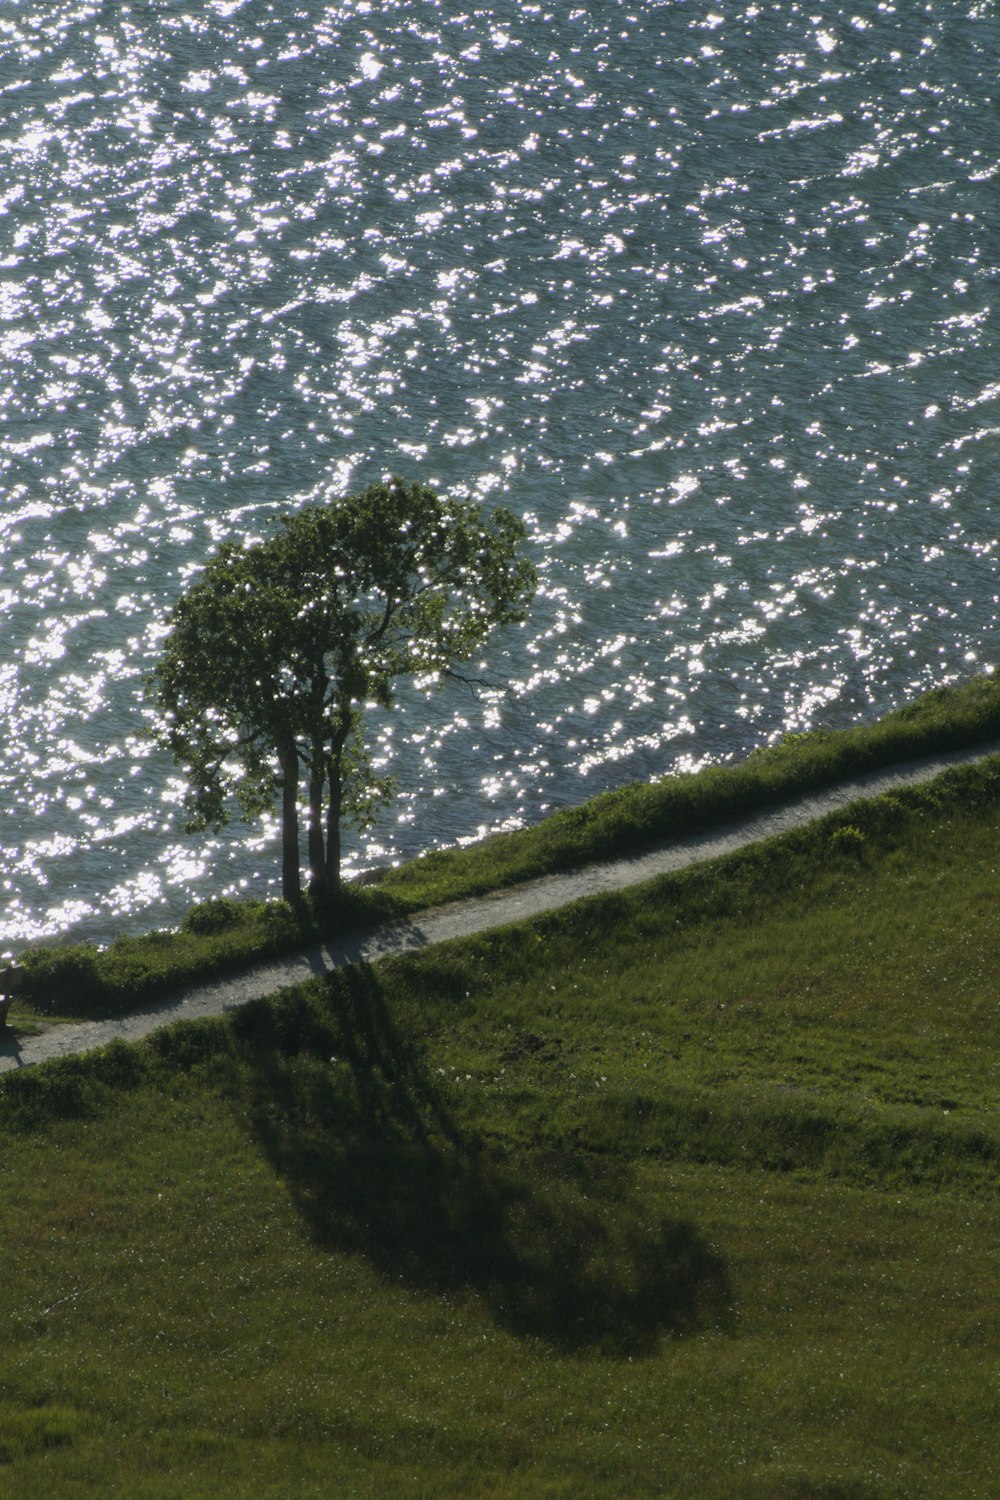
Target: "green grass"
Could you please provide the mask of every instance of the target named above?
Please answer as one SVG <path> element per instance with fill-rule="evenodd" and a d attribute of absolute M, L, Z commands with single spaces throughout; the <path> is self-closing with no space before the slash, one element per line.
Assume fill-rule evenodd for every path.
<path fill-rule="evenodd" d="M 376 888 L 346 889 L 336 911 L 292 910 L 283 903 L 212 901 L 192 909 L 179 930 L 120 937 L 104 951 L 89 944 L 32 946 L 22 955 L 27 971 L 23 1014 L 119 1014 L 166 990 L 259 961 L 340 932 L 508 886 L 594 860 L 629 854 L 666 839 L 700 831 L 856 774 L 931 753 L 976 746 L 1000 738 L 1000 678 L 981 676 L 959 686 L 934 690 L 871 725 L 789 736 L 775 746 L 762 748 L 743 762 L 624 788 L 555 815 L 530 828 L 493 837 L 464 848 L 432 853 L 393 872 Z"/>
<path fill-rule="evenodd" d="M 5 1076 L 0 1092 L 0 1195 L 8 1252 L 0 1288 L 0 1494 L 267 1497 L 705 1497 L 709 1500 L 871 1500 L 1000 1494 L 1000 1329 L 994 1307 L 1000 1260 L 1000 1015 L 995 992 L 1000 933 L 1000 764 L 992 761 L 612 899 L 591 900 L 523 926 L 335 975 L 216 1020 L 172 1027 L 144 1043 Z"/>
<path fill-rule="evenodd" d="M 555 814 L 530 828 L 495 836 L 463 849 L 441 851 L 405 866 L 386 879 L 384 893 L 419 906 L 484 892 L 598 859 L 630 854 L 666 839 L 698 832 L 855 775 L 911 759 L 1000 740 L 1000 678 L 980 675 L 963 684 L 933 690 L 868 725 L 787 735 L 779 743 L 759 748 L 741 762 L 631 785 Z"/>
<path fill-rule="evenodd" d="M 530 1209 L 568 1203 L 593 1236 L 623 1199 L 679 1281 L 688 1315 L 679 1328 L 672 1304 L 646 1303 L 650 1327 L 668 1322 L 654 1348 L 567 1347 L 510 1315 L 485 1266 L 388 1269 L 366 1252 L 314 1236 L 231 1102 L 212 1094 L 201 1076 L 130 1096 L 99 1121 L 54 1128 L 18 1149 L 16 1178 L 4 1181 L 5 1217 L 32 1228 L 4 1281 L 0 1486 L 10 1499 L 95 1493 L 136 1497 L 377 1496 L 767 1497 L 991 1496 L 997 1489 L 996 1207 L 990 1204 L 893 1197 L 755 1172 L 636 1163 L 613 1187 L 578 1164 L 528 1158 L 508 1173 Z M 553 1244 L 540 1270 L 562 1275 L 561 1248 Z M 513 1214 L 507 1234 L 529 1241 L 530 1233 Z"/>

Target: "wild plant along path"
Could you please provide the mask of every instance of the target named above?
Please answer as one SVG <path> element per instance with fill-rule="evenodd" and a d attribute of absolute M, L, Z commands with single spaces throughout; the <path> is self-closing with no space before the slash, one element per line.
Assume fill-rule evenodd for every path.
<path fill-rule="evenodd" d="M 0 1039 L 0 1072 L 90 1050 L 116 1040 L 135 1041 L 174 1021 L 215 1015 L 353 962 L 372 960 L 521 921 L 582 899 L 619 890 L 735 851 L 750 844 L 806 824 L 859 800 L 929 781 L 947 769 L 984 760 L 1000 750 L 995 744 L 975 749 L 942 754 L 855 777 L 831 787 L 702 834 L 666 842 L 635 857 L 594 864 L 536 880 L 488 896 L 460 901 L 292 954 L 224 979 L 191 986 L 127 1015 L 108 1020 L 55 1025 L 37 1037 Z"/>

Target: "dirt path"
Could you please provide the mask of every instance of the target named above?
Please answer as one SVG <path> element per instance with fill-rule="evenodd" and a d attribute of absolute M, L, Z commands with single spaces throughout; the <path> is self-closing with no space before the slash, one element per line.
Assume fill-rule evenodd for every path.
<path fill-rule="evenodd" d="M 0 1039 L 0 1072 L 90 1050 L 118 1039 L 134 1041 L 173 1021 L 215 1015 L 359 959 L 366 961 L 517 922 L 589 896 L 618 890 L 723 854 L 812 821 L 853 801 L 929 780 L 950 767 L 973 763 L 999 751 L 998 744 L 987 748 L 941 755 L 853 778 L 828 789 L 700 835 L 677 840 L 633 858 L 589 865 L 577 870 L 543 878 L 491 896 L 454 903 L 274 961 L 227 979 L 190 987 L 151 1006 L 111 1021 L 58 1024 L 37 1037 Z"/>

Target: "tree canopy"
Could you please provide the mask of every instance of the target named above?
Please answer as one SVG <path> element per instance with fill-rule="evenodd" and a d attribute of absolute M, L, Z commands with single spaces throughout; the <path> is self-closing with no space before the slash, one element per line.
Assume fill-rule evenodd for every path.
<path fill-rule="evenodd" d="M 474 501 L 441 497 L 428 487 L 396 478 L 353 496 L 332 499 L 284 516 L 269 537 L 245 547 L 225 543 L 173 608 L 160 659 L 148 679 L 148 698 L 156 713 L 155 735 L 186 771 L 188 828 L 221 827 L 234 803 L 249 820 L 280 804 L 282 833 L 282 890 L 287 900 L 300 895 L 299 801 L 306 791 L 310 887 L 320 893 L 339 886 L 342 824 L 366 825 L 390 785 L 375 775 L 363 741 L 365 706 L 392 707 L 399 677 L 447 673 L 471 657 L 495 626 L 523 620 L 535 586 L 535 569 L 519 553 L 526 529 L 504 508 L 486 515 Z"/>

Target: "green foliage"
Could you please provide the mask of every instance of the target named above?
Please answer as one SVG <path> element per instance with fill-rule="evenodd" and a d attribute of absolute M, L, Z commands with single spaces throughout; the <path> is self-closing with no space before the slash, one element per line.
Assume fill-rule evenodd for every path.
<path fill-rule="evenodd" d="M 468 659 L 494 627 L 523 619 L 534 588 L 534 569 L 518 554 L 526 529 L 511 513 L 502 509 L 485 518 L 475 502 L 442 498 L 425 486 L 394 479 L 356 495 L 331 500 L 282 518 L 279 529 L 255 546 L 223 545 L 174 608 L 161 659 L 148 681 L 148 695 L 157 717 L 157 736 L 187 771 L 190 827 L 218 827 L 227 819 L 232 799 L 250 820 L 281 800 L 283 828 L 283 895 L 298 897 L 298 792 L 302 777 L 308 789 L 311 876 L 315 888 L 339 883 L 340 827 L 345 820 L 365 827 L 391 786 L 375 773 L 364 743 L 362 718 L 367 704 L 391 708 L 400 675 L 438 676 Z"/>
<path fill-rule="evenodd" d="M 40 945 L 26 949 L 21 958 L 26 969 L 22 1004 L 14 1013 L 15 1027 L 25 1010 L 42 1015 L 100 1016 L 119 1014 L 165 992 L 284 953 L 318 939 L 321 933 L 313 911 L 305 904 L 295 908 L 284 902 L 237 901 L 217 898 L 191 908 L 177 931 L 157 931 L 138 936 L 120 935 L 105 951 L 88 944 L 57 947 Z"/>
<path fill-rule="evenodd" d="M 238 903 L 230 898 L 216 897 L 190 907 L 182 920 L 181 929 L 198 935 L 214 934 L 238 926 L 244 919 L 244 913 Z"/>
<path fill-rule="evenodd" d="M 101 952 L 94 944 L 80 943 L 57 946 L 37 945 L 25 950 L 21 957 L 25 972 L 23 999 L 32 1008 L 44 1013 L 64 1011 L 73 1014 L 86 1010 L 91 1002 L 103 998 L 106 987 L 101 973 Z"/>
<path fill-rule="evenodd" d="M 859 855 L 863 852 L 866 842 L 865 835 L 854 823 L 843 825 L 833 830 L 830 839 L 831 847 L 837 852 Z"/>

